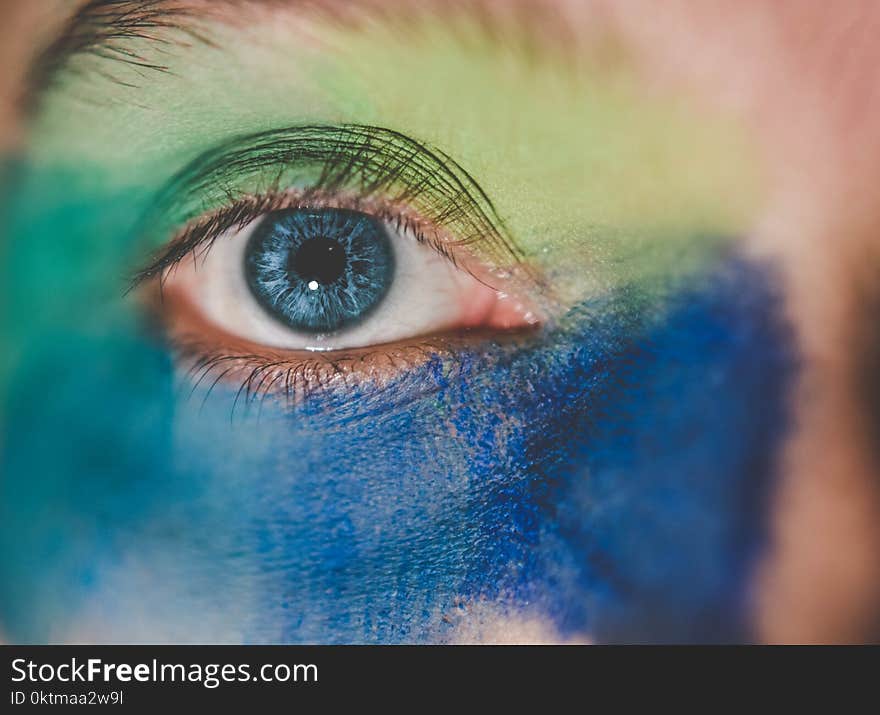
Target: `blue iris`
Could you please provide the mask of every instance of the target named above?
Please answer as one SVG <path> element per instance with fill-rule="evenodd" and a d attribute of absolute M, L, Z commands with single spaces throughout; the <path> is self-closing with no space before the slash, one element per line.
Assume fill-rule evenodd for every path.
<path fill-rule="evenodd" d="M 379 304 L 391 285 L 394 273 L 394 255 L 386 230 L 378 220 L 361 212 L 330 208 L 286 210 L 269 213 L 255 229 L 245 251 L 245 269 L 248 285 L 261 306 L 277 319 L 295 330 L 313 333 L 328 333 L 348 327 L 364 318 Z"/>

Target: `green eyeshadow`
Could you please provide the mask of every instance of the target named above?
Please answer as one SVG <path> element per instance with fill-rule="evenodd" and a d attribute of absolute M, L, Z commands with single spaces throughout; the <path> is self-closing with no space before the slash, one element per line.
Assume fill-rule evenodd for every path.
<path fill-rule="evenodd" d="M 761 180 L 748 137 L 736 123 L 641 84 L 624 54 L 604 62 L 528 58 L 511 46 L 495 46 L 480 31 L 458 22 L 442 23 L 432 17 L 406 32 L 398 25 L 374 23 L 356 28 L 316 19 L 300 34 L 276 18 L 244 27 L 217 26 L 211 34 L 216 46 L 195 44 L 162 57 L 169 66 L 167 73 L 148 73 L 119 65 L 111 71 L 124 85 L 85 72 L 69 73 L 46 98 L 32 136 L 31 159 L 34 165 L 71 172 L 70 191 L 94 196 L 126 189 L 145 196 L 158 189 L 187 162 L 234 136 L 302 124 L 354 122 L 397 130 L 442 149 L 469 171 L 491 198 L 525 256 L 549 274 L 564 298 L 573 300 L 631 282 L 645 285 L 696 269 L 731 236 L 747 231 L 758 207 Z"/>

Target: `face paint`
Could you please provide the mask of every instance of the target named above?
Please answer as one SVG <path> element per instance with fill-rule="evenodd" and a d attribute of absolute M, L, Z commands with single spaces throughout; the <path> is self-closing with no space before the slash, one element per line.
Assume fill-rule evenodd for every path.
<path fill-rule="evenodd" d="M 407 18 L 405 33 L 392 23 L 345 24 L 319 15 L 300 21 L 256 14 L 247 27 L 203 26 L 216 46 L 197 45 L 178 55 L 146 46 L 134 48 L 145 57 L 159 59 L 168 70 L 142 76 L 142 70 L 83 58 L 45 98 L 32 135 L 31 155 L 35 164 L 71 168 L 91 191 L 158 188 L 190 161 L 236 136 L 294 126 L 355 124 L 385 127 L 441 149 L 476 176 L 529 262 L 552 277 L 557 293 L 570 305 L 626 284 L 660 282 L 699 267 L 715 249 L 712 238 L 746 230 L 760 205 L 761 169 L 744 128 L 682 98 L 659 95 L 643 86 L 625 54 L 608 58 L 557 56 L 553 51 L 542 61 L 530 61 L 514 46 L 501 46 L 465 18 L 424 14 Z M 117 81 L 95 78 L 98 69 L 106 69 Z M 169 236 L 157 236 L 154 250 Z"/>
<path fill-rule="evenodd" d="M 102 395 L 95 423 L 76 425 L 79 401 L 46 403 L 7 427 L 5 525 L 19 560 L 6 556 L 6 622 L 19 624 L 21 637 L 43 639 L 39 624 L 58 623 L 62 630 L 113 595 L 127 604 L 117 619 L 101 611 L 107 638 L 138 637 L 127 613 L 140 613 L 160 639 L 199 639 L 198 613 L 204 613 L 222 639 L 262 642 L 415 642 L 446 637 L 443 617 L 487 599 L 512 614 L 548 617 L 562 634 L 589 632 L 610 640 L 729 639 L 748 637 L 744 621 L 745 591 L 753 558 L 764 537 L 766 498 L 772 479 L 776 441 L 784 431 L 786 390 L 794 365 L 766 270 L 734 259 L 671 294 L 661 310 L 649 316 L 637 290 L 580 306 L 548 342 L 491 355 L 465 355 L 453 365 L 434 360 L 380 393 L 328 396 L 291 414 L 270 403 L 245 409 L 227 389 L 170 402 L 170 372 L 159 354 L 134 349 L 121 369 L 122 345 L 82 345 L 83 362 L 92 368 L 72 379 L 69 395 L 82 395 L 88 379 Z M 34 471 L 36 444 L 52 438 L 54 447 Z M 48 567 L 35 573 L 23 554 L 38 554 Z M 132 447 L 101 459 L 107 443 Z M 24 494 L 19 486 L 26 469 L 35 474 Z M 112 366 L 94 358 L 102 352 L 113 357 Z M 15 382 L 27 390 L 29 370 Z M 131 392 L 137 384 L 151 387 L 148 394 Z M 173 434 L 162 428 L 173 413 Z"/>
<path fill-rule="evenodd" d="M 92 84 L 102 103 L 83 102 L 73 75 L 47 96 L 8 202 L 4 332 L 9 348 L 2 376 L 0 621 L 14 640 L 413 642 L 455 638 L 455 627 L 486 601 L 515 616 L 542 618 L 563 635 L 587 633 L 606 640 L 721 639 L 748 637 L 743 601 L 752 558 L 763 541 L 766 492 L 772 483 L 774 449 L 786 426 L 785 401 L 793 363 L 770 272 L 728 255 L 722 236 L 751 217 L 753 169 L 734 129 L 645 95 L 625 68 L 612 72 L 517 63 L 479 43 L 469 50 L 442 24 L 416 40 L 317 23 L 311 43 L 297 44 L 265 24 L 256 53 L 219 63 L 217 50 L 198 46 L 169 71 L 138 87 Z M 238 135 L 314 123 L 374 123 L 438 146 L 479 178 L 525 258 L 552 282 L 564 309 L 541 334 L 511 340 L 490 339 L 399 371 L 383 385 L 331 390 L 291 407 L 223 384 L 181 385 L 171 353 L 134 301 L 121 300 L 127 278 L 167 236 L 157 231 L 150 247 L 136 242 L 160 188 L 200 154 Z M 217 104 L 234 86 L 237 102 Z M 430 76 L 431 96 L 418 93 Z"/>

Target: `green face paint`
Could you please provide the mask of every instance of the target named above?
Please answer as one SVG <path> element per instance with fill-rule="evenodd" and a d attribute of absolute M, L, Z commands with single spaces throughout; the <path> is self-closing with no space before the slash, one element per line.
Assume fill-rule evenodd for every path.
<path fill-rule="evenodd" d="M 547 274 L 566 303 L 631 282 L 646 287 L 692 271 L 719 247 L 716 238 L 743 232 L 754 217 L 759 190 L 756 165 L 749 155 L 747 138 L 737 127 L 681 101 L 653 95 L 640 85 L 625 58 L 603 63 L 557 59 L 529 62 L 512 49 L 498 49 L 474 28 L 455 20 L 443 24 L 431 15 L 408 33 L 379 23 L 351 29 L 319 18 L 298 33 L 288 24 L 269 19 L 246 28 L 215 27 L 210 33 L 217 47 L 198 46 L 161 55 L 169 71 L 145 75 L 140 71 L 114 66 L 113 75 L 135 87 L 68 74 L 46 100 L 31 141 L 31 158 L 37 165 L 71 173 L 70 191 L 96 195 L 113 190 L 147 197 L 191 159 L 234 136 L 302 124 L 359 123 L 391 128 L 440 148 L 464 167 L 482 185 L 528 260 Z"/>

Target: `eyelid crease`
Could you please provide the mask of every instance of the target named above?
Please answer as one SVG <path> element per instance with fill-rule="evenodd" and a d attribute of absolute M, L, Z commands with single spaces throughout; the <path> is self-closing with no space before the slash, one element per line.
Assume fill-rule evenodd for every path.
<path fill-rule="evenodd" d="M 242 136 L 206 153 L 186 166 L 160 191 L 142 225 L 149 227 L 168 222 L 186 225 L 147 266 L 135 274 L 132 287 L 159 274 L 201 245 L 209 249 L 211 242 L 231 227 L 242 227 L 267 211 L 292 205 L 291 197 L 298 194 L 297 207 L 346 204 L 345 208 L 370 207 L 395 225 L 403 215 L 418 223 L 422 238 L 431 226 L 435 236 L 425 241 L 453 262 L 455 246 L 476 246 L 501 271 L 527 277 L 533 285 L 542 283 L 526 263 L 486 193 L 460 164 L 444 153 L 393 130 L 363 125 L 306 125 Z"/>

